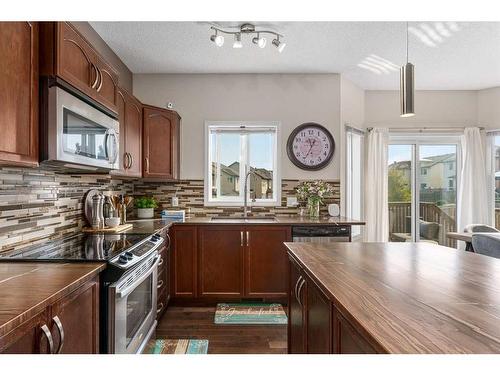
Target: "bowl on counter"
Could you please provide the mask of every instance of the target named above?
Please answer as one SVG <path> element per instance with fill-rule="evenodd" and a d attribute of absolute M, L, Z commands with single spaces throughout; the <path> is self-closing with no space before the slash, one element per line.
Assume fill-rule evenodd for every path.
<path fill-rule="evenodd" d="M 120 225 L 120 218 L 118 217 L 108 217 L 110 218 L 106 218 L 105 221 L 106 226 L 111 227 L 109 228 L 114 228 Z"/>

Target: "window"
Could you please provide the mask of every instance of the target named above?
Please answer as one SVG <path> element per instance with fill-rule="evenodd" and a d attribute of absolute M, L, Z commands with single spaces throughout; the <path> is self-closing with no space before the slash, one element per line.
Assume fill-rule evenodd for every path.
<path fill-rule="evenodd" d="M 250 205 L 280 205 L 281 182 L 278 173 L 279 137 L 278 123 L 230 122 L 211 122 L 206 124 L 206 144 L 207 160 L 205 182 L 205 205 L 242 206 L 244 201 L 245 176 L 248 174 L 247 198 Z"/>
<path fill-rule="evenodd" d="M 448 164 L 448 170 L 453 171 L 454 169 L 454 163 L 452 162 Z"/>
<path fill-rule="evenodd" d="M 356 129 L 350 127 L 346 127 L 346 212 L 346 216 L 355 219 L 362 219 L 363 185 L 362 186 L 363 167 L 364 133 Z M 352 235 L 356 236 L 361 234 L 361 226 L 352 226 Z"/>
<path fill-rule="evenodd" d="M 420 186 L 421 184 L 421 189 L 426 189 L 427 188 L 427 184 L 425 183 L 421 183 Z"/>
<path fill-rule="evenodd" d="M 427 168 L 421 168 L 421 175 L 427 175 Z"/>

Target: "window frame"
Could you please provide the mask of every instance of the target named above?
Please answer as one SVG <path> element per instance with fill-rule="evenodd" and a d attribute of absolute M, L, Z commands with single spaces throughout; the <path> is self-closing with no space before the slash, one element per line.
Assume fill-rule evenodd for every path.
<path fill-rule="evenodd" d="M 250 198 L 250 188 L 247 193 L 248 206 L 271 207 L 281 206 L 281 141 L 280 137 L 281 121 L 205 121 L 205 140 L 204 197 L 204 205 L 211 207 L 225 206 L 230 207 L 243 207 L 244 203 L 243 190 L 244 182 L 241 176 L 244 176 L 245 167 L 244 162 L 240 162 L 239 192 L 239 196 L 235 197 L 224 197 L 212 198 L 211 153 L 211 141 L 210 132 L 211 128 L 234 128 L 234 129 L 243 127 L 250 128 L 274 128 L 275 134 L 275 151 L 273 157 L 273 163 L 274 167 L 273 174 L 273 190 L 275 193 L 273 199 L 257 199 L 253 202 Z M 249 154 L 247 144 L 240 146 L 240 151 L 241 161 L 247 158 Z"/>
<path fill-rule="evenodd" d="M 366 135 L 364 131 L 356 128 L 347 124 L 345 126 L 345 207 L 345 216 L 355 219 L 363 220 L 364 214 L 364 180 L 365 150 Z M 353 158 L 352 151 L 352 146 L 349 138 L 351 133 L 360 136 L 360 153 L 359 157 L 360 163 L 360 198 L 359 196 L 360 204 L 360 217 L 356 218 L 352 211 L 353 192 L 352 171 L 352 162 Z M 352 240 L 355 241 L 361 239 L 363 235 L 363 230 L 362 226 L 354 226 L 352 229 Z"/>

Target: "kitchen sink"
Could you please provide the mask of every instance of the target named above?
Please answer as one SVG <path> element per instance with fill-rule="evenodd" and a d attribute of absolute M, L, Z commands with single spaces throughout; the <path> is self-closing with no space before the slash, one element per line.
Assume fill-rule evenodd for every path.
<path fill-rule="evenodd" d="M 249 217 L 245 218 L 241 216 L 220 216 L 218 217 L 213 217 L 212 216 L 211 221 L 242 221 L 248 223 L 254 222 L 257 223 L 264 223 L 275 222 L 277 218 L 273 217 Z"/>

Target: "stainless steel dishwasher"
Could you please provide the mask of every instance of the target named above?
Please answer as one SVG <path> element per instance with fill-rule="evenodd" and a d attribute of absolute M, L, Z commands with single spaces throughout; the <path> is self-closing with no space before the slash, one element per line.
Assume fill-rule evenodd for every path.
<path fill-rule="evenodd" d="M 293 242 L 313 242 L 317 243 L 340 242 L 351 242 L 351 227 L 348 225 L 327 225 L 323 226 L 292 226 L 292 236 Z"/>

